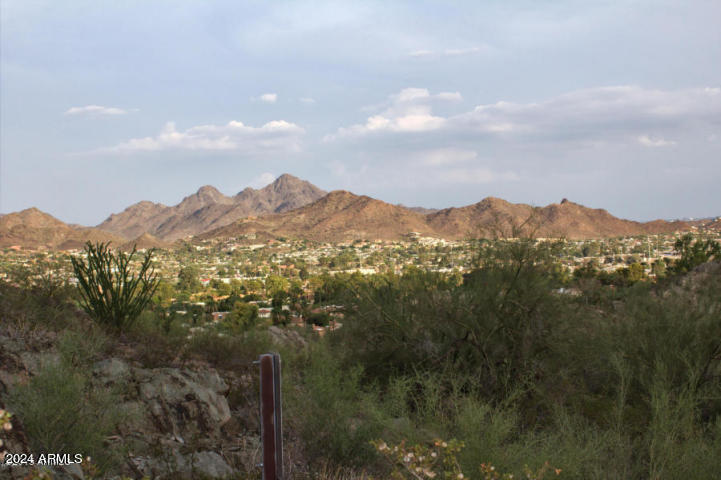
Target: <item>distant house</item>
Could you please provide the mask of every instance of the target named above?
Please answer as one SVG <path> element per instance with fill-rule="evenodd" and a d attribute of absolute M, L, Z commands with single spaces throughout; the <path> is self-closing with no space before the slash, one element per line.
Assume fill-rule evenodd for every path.
<path fill-rule="evenodd" d="M 213 322 L 219 322 L 224 320 L 230 313 L 231 312 L 213 312 L 212 315 L 211 313 Z"/>
<path fill-rule="evenodd" d="M 258 312 L 258 313 L 259 318 L 270 318 L 271 316 L 271 311 L 273 311 L 269 308 L 260 308 Z"/>

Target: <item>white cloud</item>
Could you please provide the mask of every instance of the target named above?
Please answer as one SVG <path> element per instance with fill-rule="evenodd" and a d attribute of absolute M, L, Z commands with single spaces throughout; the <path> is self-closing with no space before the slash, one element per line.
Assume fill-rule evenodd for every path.
<path fill-rule="evenodd" d="M 291 152 L 300 150 L 300 140 L 304 132 L 303 128 L 295 124 L 281 120 L 275 120 L 258 127 L 247 126 L 238 121 L 231 121 L 225 125 L 205 125 L 195 126 L 183 131 L 178 131 L 174 123 L 169 121 L 157 136 L 131 139 L 115 146 L 100 149 L 95 153 L 126 153 L 176 150 L 235 151 L 248 154 L 253 154 L 265 152 Z"/>
<path fill-rule="evenodd" d="M 271 183 L 276 179 L 276 175 L 272 173 L 268 172 L 264 172 L 257 176 L 250 182 L 250 186 L 254 188 L 261 188 Z"/>
<path fill-rule="evenodd" d="M 677 142 L 670 140 L 666 140 L 662 138 L 653 137 L 646 135 L 640 135 L 637 139 L 640 144 L 646 147 L 666 147 L 673 146 L 677 145 Z"/>
<path fill-rule="evenodd" d="M 313 98 L 309 97 L 303 97 L 299 98 L 299 100 L 301 103 L 308 104 L 314 104 L 315 102 L 315 100 Z"/>
<path fill-rule="evenodd" d="M 409 53 L 410 56 L 415 57 L 426 57 L 434 55 L 435 52 L 431 50 L 425 50 L 421 49 L 423 50 L 416 50 Z"/>
<path fill-rule="evenodd" d="M 128 113 L 128 111 L 120 108 L 114 107 L 108 107 L 97 105 L 89 105 L 81 107 L 72 107 L 63 113 L 68 116 L 77 115 L 123 115 Z"/>
<path fill-rule="evenodd" d="M 462 97 L 460 93 L 458 92 L 441 92 L 435 97 L 440 100 L 455 101 L 461 101 Z"/>
<path fill-rule="evenodd" d="M 451 49 L 447 49 L 443 51 L 443 55 L 448 56 L 456 56 L 465 55 L 482 52 L 482 47 L 469 47 L 471 48 Z"/>
<path fill-rule="evenodd" d="M 345 137 L 362 136 L 369 133 L 386 131 L 395 132 L 427 132 L 440 129 L 444 126 L 446 119 L 432 114 L 431 103 L 438 101 L 446 102 L 451 101 L 459 101 L 463 98 L 459 92 L 443 92 L 436 94 L 431 94 L 429 90 L 424 88 L 405 88 L 396 94 L 390 95 L 388 101 L 384 104 L 385 110 L 379 114 L 368 117 L 365 124 L 359 124 L 348 127 L 342 127 L 333 135 L 326 135 L 324 141 L 331 141 L 339 137 Z M 380 107 L 376 106 L 365 109 L 375 109 Z"/>
<path fill-rule="evenodd" d="M 433 100 L 450 101 L 458 101 L 462 100 L 461 92 L 441 92 L 435 95 L 431 94 L 429 90 L 424 88 L 414 88 L 412 87 L 401 90 L 398 94 L 390 95 L 389 98 L 391 105 L 397 106 L 402 105 L 406 105 L 417 102 L 421 102 Z"/>
<path fill-rule="evenodd" d="M 417 155 L 419 161 L 422 165 L 429 166 L 443 166 L 450 165 L 472 161 L 478 157 L 476 151 L 457 148 L 441 148 L 422 152 Z"/>
<path fill-rule="evenodd" d="M 265 103 L 276 103 L 278 96 L 276 93 L 266 93 L 261 95 L 256 99 L 258 100 Z"/>
<path fill-rule="evenodd" d="M 456 138 L 473 139 L 477 142 L 492 137 L 520 143 L 530 141 L 553 142 L 580 142 L 587 145 L 608 142 L 627 142 L 630 135 L 645 146 L 673 146 L 673 141 L 648 137 L 646 132 L 652 130 L 662 135 L 673 134 L 680 129 L 691 130 L 703 125 L 712 127 L 721 123 L 721 95 L 716 88 L 698 88 L 678 90 L 655 90 L 632 86 L 613 86 L 583 89 L 562 94 L 540 102 L 519 103 L 504 101 L 479 105 L 472 110 L 461 114 L 444 117 L 433 113 L 431 100 L 452 100 L 461 98 L 459 93 L 442 93 L 434 95 L 424 88 L 408 88 L 390 96 L 386 108 L 382 113 L 369 117 L 365 123 L 339 128 L 335 134 L 326 136 L 326 140 L 399 132 L 432 134 L 435 136 L 423 138 L 424 142 L 441 141 L 446 144 Z"/>

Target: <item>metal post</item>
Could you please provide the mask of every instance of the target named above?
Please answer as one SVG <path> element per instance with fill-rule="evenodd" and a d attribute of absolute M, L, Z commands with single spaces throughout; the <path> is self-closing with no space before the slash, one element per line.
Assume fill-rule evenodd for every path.
<path fill-rule="evenodd" d="M 280 356 L 276 353 L 267 353 L 259 356 L 260 372 L 260 398 L 262 454 L 263 462 L 263 480 L 282 480 L 283 474 L 282 435 L 281 381 L 281 373 Z"/>

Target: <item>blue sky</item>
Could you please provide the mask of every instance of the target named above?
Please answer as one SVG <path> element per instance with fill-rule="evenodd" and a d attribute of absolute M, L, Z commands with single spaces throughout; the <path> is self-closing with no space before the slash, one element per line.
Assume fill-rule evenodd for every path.
<path fill-rule="evenodd" d="M 3 0 L 1 4 L 0 211 L 5 213 L 35 206 L 68 222 L 92 225 L 142 199 L 171 204 L 208 183 L 230 196 L 249 186 L 260 187 L 282 173 L 291 173 L 328 190 L 343 188 L 391 202 L 430 207 L 462 206 L 492 196 L 538 205 L 568 199 L 627 218 L 642 219 L 721 215 L 721 3 L 717 1 L 575 1 L 396 2 L 80 1 Z"/>

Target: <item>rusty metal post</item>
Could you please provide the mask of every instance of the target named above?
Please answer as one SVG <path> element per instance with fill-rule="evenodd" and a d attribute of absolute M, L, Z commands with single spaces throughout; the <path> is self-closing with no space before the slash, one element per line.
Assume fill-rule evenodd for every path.
<path fill-rule="evenodd" d="M 280 356 L 276 353 L 266 353 L 259 356 L 260 372 L 260 400 L 262 453 L 263 465 L 263 480 L 282 480 L 283 476 L 282 435 L 281 381 L 281 371 Z"/>

